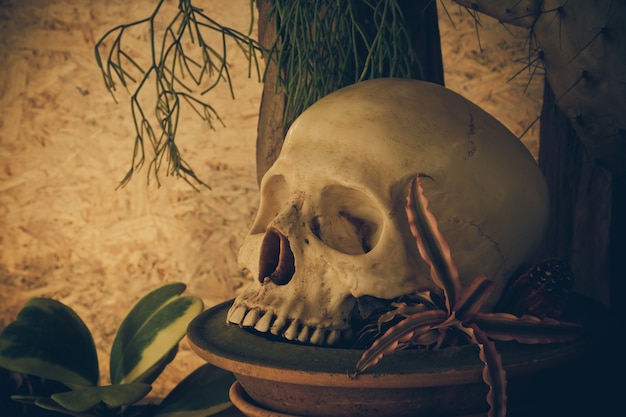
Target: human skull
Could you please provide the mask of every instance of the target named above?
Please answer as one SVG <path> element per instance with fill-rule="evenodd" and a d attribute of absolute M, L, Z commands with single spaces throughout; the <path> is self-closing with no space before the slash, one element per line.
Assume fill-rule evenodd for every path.
<path fill-rule="evenodd" d="M 279 157 L 263 177 L 260 188 L 260 206 L 254 223 L 240 250 L 239 261 L 256 278 L 235 300 L 227 316 L 228 322 L 294 340 L 316 344 L 334 344 L 350 336 L 353 317 L 359 311 L 361 300 L 394 298 L 419 291 L 429 290 L 441 293 L 430 277 L 428 264 L 420 257 L 404 211 L 410 181 L 418 174 L 429 177 L 422 181 L 429 207 L 448 242 L 464 287 L 481 273 L 496 282 L 496 289 L 485 305 L 486 310 L 494 306 L 510 275 L 532 255 L 543 235 L 548 213 L 547 187 L 536 162 L 520 141 L 492 116 L 459 95 L 437 84 L 405 79 L 378 79 L 358 83 L 335 92 L 318 101 L 297 118 L 289 130 Z"/>

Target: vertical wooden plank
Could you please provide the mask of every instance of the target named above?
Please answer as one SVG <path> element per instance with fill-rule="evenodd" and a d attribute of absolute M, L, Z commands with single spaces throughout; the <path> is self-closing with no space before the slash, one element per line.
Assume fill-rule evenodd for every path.
<path fill-rule="evenodd" d="M 264 83 L 259 114 L 258 133 L 256 147 L 257 179 L 259 183 L 265 173 L 273 163 L 280 152 L 288 126 L 283 125 L 283 117 L 286 107 L 286 98 L 284 88 L 276 86 L 276 81 L 279 70 L 273 61 L 266 58 L 266 76 Z M 258 27 L 259 41 L 266 50 L 271 48 L 277 36 L 275 20 L 270 17 L 270 11 L 274 0 L 257 0 L 257 7 L 259 11 Z"/>
<path fill-rule="evenodd" d="M 611 220 L 612 216 L 611 199 L 612 178 L 608 171 L 590 157 L 582 143 L 578 140 L 575 130 L 567 117 L 556 106 L 554 94 L 546 81 L 544 88 L 544 102 L 541 119 L 539 159 L 539 164 L 547 180 L 550 194 L 550 217 L 544 245 L 540 252 L 541 257 L 557 257 L 569 263 L 575 275 L 575 290 L 608 305 L 610 291 L 609 274 L 609 251 Z"/>

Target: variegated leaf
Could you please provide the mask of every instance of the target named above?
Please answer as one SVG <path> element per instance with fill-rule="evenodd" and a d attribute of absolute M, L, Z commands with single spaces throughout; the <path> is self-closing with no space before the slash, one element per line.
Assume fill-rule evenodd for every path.
<path fill-rule="evenodd" d="M 173 283 L 162 286 L 151 292 L 138 301 L 121 324 L 113 344 L 110 361 L 111 381 L 115 384 L 137 382 L 153 382 L 144 378 L 149 375 L 151 379 L 155 378 L 154 372 L 150 372 L 172 351 L 184 336 L 189 322 L 203 310 L 203 303 L 198 297 L 179 296 L 185 289 L 185 285 L 181 283 Z"/>
<path fill-rule="evenodd" d="M 85 412 L 92 409 L 99 404 L 103 403 L 111 407 L 116 408 L 133 404 L 146 396 L 151 389 L 150 384 L 136 383 L 131 384 L 121 384 L 102 386 L 90 387 L 54 394 L 50 398 L 67 410 L 74 412 Z"/>
<path fill-rule="evenodd" d="M 27 396 L 17 395 L 13 395 L 10 399 L 26 404 L 30 404 L 38 407 L 44 410 L 54 411 L 60 415 L 70 415 L 76 417 L 93 417 L 92 413 L 86 412 L 73 412 L 63 407 L 49 397 Z"/>

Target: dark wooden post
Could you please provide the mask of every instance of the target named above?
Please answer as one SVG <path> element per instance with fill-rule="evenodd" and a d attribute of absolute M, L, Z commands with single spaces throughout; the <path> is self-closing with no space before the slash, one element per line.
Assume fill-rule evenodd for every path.
<path fill-rule="evenodd" d="M 577 137 L 575 130 L 570 121 L 555 104 L 555 97 L 550 86 L 546 81 L 544 91 L 544 100 L 541 117 L 539 164 L 549 185 L 551 209 L 548 232 L 541 253 L 542 257 L 557 257 L 569 263 L 575 275 L 575 290 L 613 307 L 617 307 L 613 299 L 614 285 L 621 285 L 617 275 L 624 275 L 623 261 L 619 261 L 623 256 L 616 252 L 616 243 L 624 239 L 624 184 L 615 181 L 611 173 L 591 157 Z"/>
<path fill-rule="evenodd" d="M 257 177 L 259 184 L 262 177 L 275 160 L 279 153 L 288 127 L 282 122 L 286 107 L 286 98 L 284 89 L 277 86 L 276 81 L 279 70 L 275 64 L 266 58 L 266 76 L 264 83 L 260 108 L 257 134 L 256 151 Z M 269 15 L 274 0 L 257 0 L 257 6 L 259 13 L 258 25 L 259 41 L 266 50 L 270 50 L 276 39 L 276 22 Z"/>

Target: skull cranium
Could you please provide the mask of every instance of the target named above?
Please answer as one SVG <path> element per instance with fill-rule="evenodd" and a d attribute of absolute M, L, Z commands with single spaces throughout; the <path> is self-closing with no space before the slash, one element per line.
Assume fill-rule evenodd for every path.
<path fill-rule="evenodd" d="M 253 225 L 240 251 L 239 260 L 256 278 L 236 299 L 228 314 L 228 322 L 283 336 L 288 339 L 317 344 L 334 344 L 349 336 L 358 298 L 390 299 L 418 291 L 439 291 L 430 278 L 428 265 L 420 257 L 409 228 L 404 206 L 410 181 L 420 172 L 431 179 L 423 182 L 429 206 L 450 246 L 463 285 L 467 285 L 476 275 L 483 274 L 496 282 L 496 289 L 485 307 L 493 307 L 510 275 L 533 254 L 543 235 L 548 213 L 547 187 L 536 162 L 520 141 L 497 120 L 461 96 L 441 86 L 421 81 L 398 79 L 379 79 L 358 83 L 332 93 L 311 106 L 291 126 L 278 159 L 263 177 L 259 209 Z"/>

